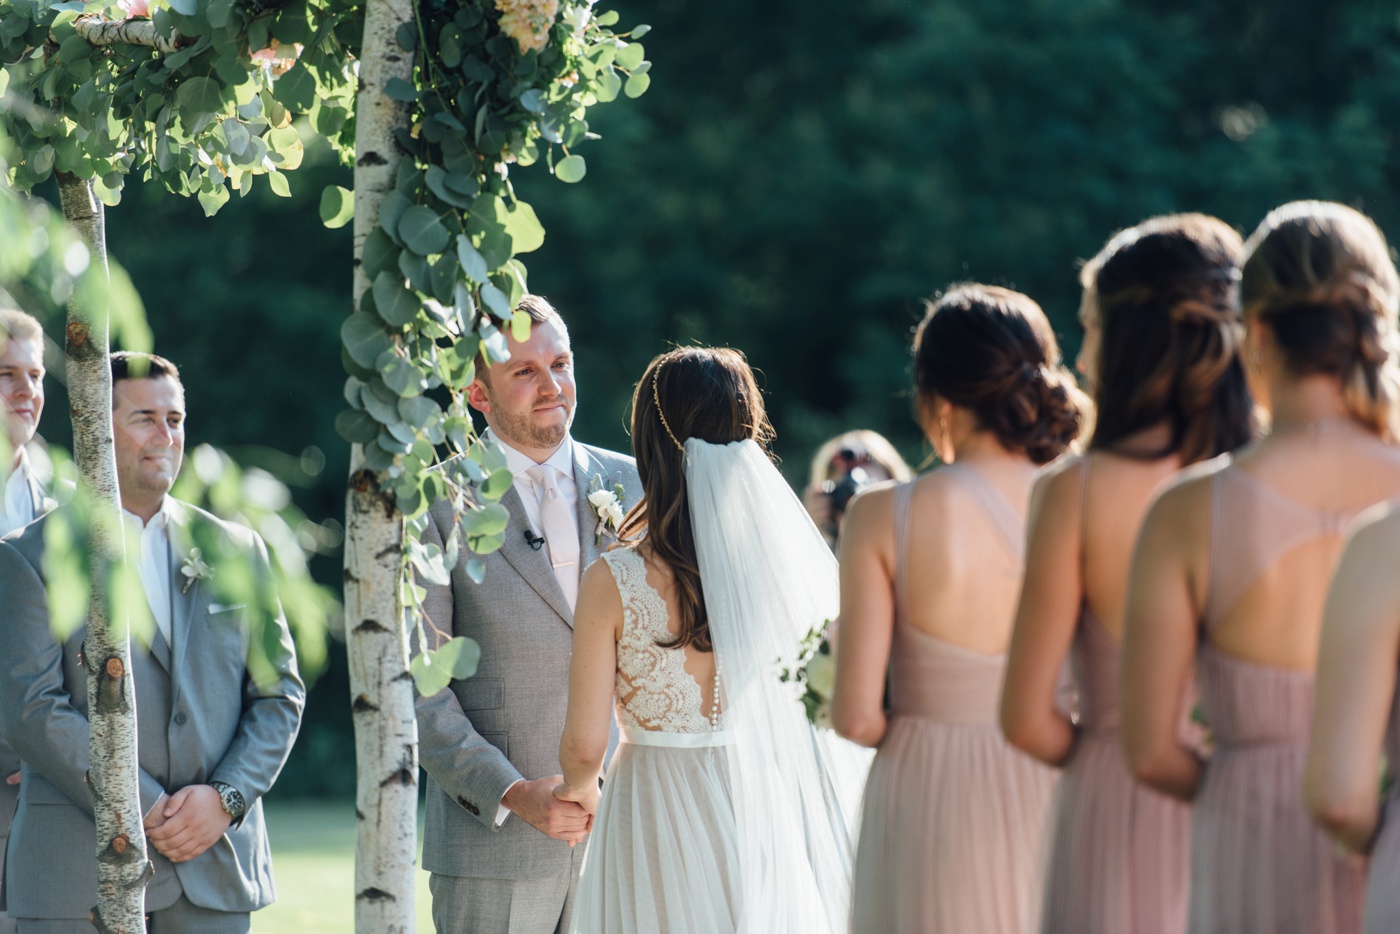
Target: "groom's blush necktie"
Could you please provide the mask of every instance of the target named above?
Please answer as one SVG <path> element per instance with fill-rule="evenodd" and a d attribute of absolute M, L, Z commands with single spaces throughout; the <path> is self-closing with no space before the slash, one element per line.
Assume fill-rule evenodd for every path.
<path fill-rule="evenodd" d="M 541 532 L 545 538 L 549 556 L 555 574 L 571 610 L 576 606 L 580 576 L 580 549 L 576 524 L 570 508 L 559 489 L 555 477 L 556 469 L 547 464 L 538 464 L 527 470 L 539 495 L 539 509 Z"/>

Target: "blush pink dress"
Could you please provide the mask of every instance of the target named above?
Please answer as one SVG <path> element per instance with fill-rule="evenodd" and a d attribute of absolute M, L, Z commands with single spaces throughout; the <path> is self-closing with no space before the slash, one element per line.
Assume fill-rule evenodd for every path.
<path fill-rule="evenodd" d="M 1289 499 L 1231 463 L 1212 475 L 1210 587 L 1196 667 L 1201 709 L 1216 746 L 1204 770 L 1195 802 L 1192 831 L 1189 929 L 1192 934 L 1350 934 L 1361 930 L 1365 868 L 1341 856 L 1304 810 L 1302 773 L 1314 696 L 1314 674 L 1260 663 L 1226 653 L 1208 641 L 1211 631 L 1268 568 L 1290 551 L 1324 536 L 1340 538 L 1358 511 L 1334 514 Z"/>
<path fill-rule="evenodd" d="M 1392 785 L 1383 808 L 1381 827 L 1371 855 L 1365 907 L 1365 934 L 1392 934 L 1400 929 L 1400 806 L 1395 802 L 1400 796 L 1400 787 Z M 1384 750 L 1392 772 L 1400 766 L 1400 691 L 1396 692 L 1385 737 Z"/>
<path fill-rule="evenodd" d="M 1120 691 L 1121 646 L 1086 605 L 1078 622 L 1071 649 L 1071 666 L 1078 702 L 1080 735 L 1057 791 L 1042 924 L 1042 934 L 1185 934 L 1191 807 L 1136 782 L 1127 767 L 1120 739 Z M 1189 703 L 1183 703 L 1183 737 L 1190 740 Z M 1089 462 L 1085 459 L 1081 474 L 1081 504 L 1085 501 Z"/>
<path fill-rule="evenodd" d="M 948 643 L 909 625 L 906 602 L 908 569 L 907 543 L 913 485 L 909 482 L 895 489 L 896 572 L 894 581 L 896 609 L 890 667 L 892 703 L 890 726 L 871 768 L 863 806 L 854 877 L 852 931 L 864 934 L 1025 934 L 1036 927 L 1044 872 L 1044 836 L 1057 773 L 1009 746 L 1000 733 L 996 716 L 1006 656 L 982 654 Z M 944 468 L 974 498 L 1010 553 L 1022 558 L 1024 522 L 1006 500 L 970 466 L 954 465 Z"/>

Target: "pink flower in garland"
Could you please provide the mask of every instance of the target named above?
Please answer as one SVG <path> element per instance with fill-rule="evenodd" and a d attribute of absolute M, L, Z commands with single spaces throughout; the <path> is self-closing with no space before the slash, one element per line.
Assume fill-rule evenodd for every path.
<path fill-rule="evenodd" d="M 516 41 L 522 53 L 532 49 L 541 49 L 547 44 L 550 30 L 558 14 L 559 0 L 495 0 L 496 9 L 501 12 L 500 27 L 502 31 Z"/>
<path fill-rule="evenodd" d="M 129 18 L 136 18 L 141 17 L 148 18 L 150 15 L 149 4 L 149 0 L 118 0 L 117 5 L 125 14 Z"/>

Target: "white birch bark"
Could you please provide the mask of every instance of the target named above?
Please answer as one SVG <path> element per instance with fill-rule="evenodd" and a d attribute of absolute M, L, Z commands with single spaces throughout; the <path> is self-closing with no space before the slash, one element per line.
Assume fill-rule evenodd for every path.
<path fill-rule="evenodd" d="M 93 922 L 99 933 L 136 934 L 144 931 L 144 891 L 151 872 L 140 807 L 135 696 L 130 670 L 130 642 L 126 626 L 109 627 L 105 586 L 108 561 L 120 558 L 123 546 L 119 522 L 120 502 L 114 453 L 107 308 L 79 308 L 75 300 L 68 307 L 66 330 L 66 369 L 73 426 L 74 457 L 82 479 L 93 499 L 95 519 L 89 557 L 91 588 L 83 655 L 87 676 L 90 759 L 88 781 L 93 797 L 96 824 L 98 896 Z M 103 209 L 87 180 L 60 173 L 58 180 L 63 215 L 88 245 L 94 262 L 107 269 Z"/>
<path fill-rule="evenodd" d="M 418 753 L 412 677 L 409 671 L 409 648 L 400 587 L 405 522 L 384 479 L 366 466 L 359 445 L 353 448 L 347 506 L 345 553 L 345 619 L 357 758 L 357 816 L 355 930 L 361 934 L 412 934 L 416 926 L 414 903 Z M 394 138 L 394 128 L 407 125 L 407 105 L 387 97 L 382 90 L 391 76 L 412 80 L 412 57 L 397 43 L 396 30 L 413 19 L 412 0 L 367 0 L 360 64 L 360 83 L 356 107 L 356 138 L 353 297 L 356 312 L 370 283 L 361 268 L 364 240 L 378 224 L 380 203 L 394 184 L 403 153 Z"/>
<path fill-rule="evenodd" d="M 157 32 L 154 22 L 146 17 L 115 21 L 105 20 L 99 17 L 81 17 L 74 22 L 75 31 L 91 45 L 97 47 L 124 44 L 148 47 L 169 54 L 182 47 L 191 44 L 190 40 L 173 31 L 168 35 Z"/>

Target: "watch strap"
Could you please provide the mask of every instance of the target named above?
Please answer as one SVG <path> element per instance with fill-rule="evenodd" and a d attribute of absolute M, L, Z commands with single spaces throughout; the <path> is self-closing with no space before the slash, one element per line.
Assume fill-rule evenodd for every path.
<path fill-rule="evenodd" d="M 246 810 L 246 803 L 242 794 L 235 788 L 227 783 L 218 781 L 211 781 L 210 784 L 219 795 L 223 809 L 235 821 L 239 820 L 244 814 Z"/>

